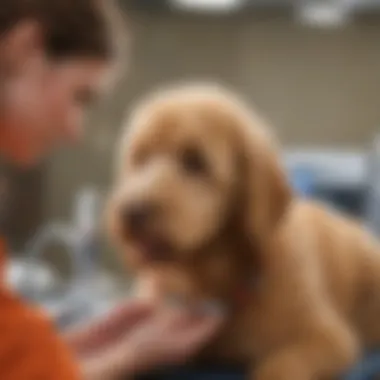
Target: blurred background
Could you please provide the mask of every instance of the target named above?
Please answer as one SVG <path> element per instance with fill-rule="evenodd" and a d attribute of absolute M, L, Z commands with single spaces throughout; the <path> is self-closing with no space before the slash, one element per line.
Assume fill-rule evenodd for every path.
<path fill-rule="evenodd" d="M 75 229 L 79 219 L 85 220 L 96 214 L 95 205 L 107 191 L 112 177 L 113 159 L 122 119 L 135 100 L 160 84 L 181 80 L 208 80 L 220 82 L 243 94 L 272 124 L 283 142 L 284 158 L 294 185 L 303 194 L 320 198 L 362 219 L 370 226 L 378 225 L 376 180 L 377 160 L 376 136 L 380 123 L 380 0 L 374 0 L 129 0 L 121 0 L 120 4 L 126 18 L 132 39 L 131 57 L 113 91 L 89 116 L 86 138 L 80 147 L 63 150 L 35 171 L 21 172 L 9 168 L 12 181 L 11 201 L 14 216 L 8 222 L 15 260 L 21 260 L 32 251 L 26 244 L 46 226 L 59 225 Z M 116 278 L 120 265 L 115 254 L 92 235 L 81 249 L 74 251 L 87 252 L 85 261 L 67 253 L 72 251 L 72 241 L 63 233 L 47 232 L 43 240 L 50 234 L 61 235 L 54 242 L 56 254 L 45 255 L 60 274 L 66 273 L 69 259 L 72 268 L 106 270 L 111 279 Z M 70 248 L 57 247 L 70 240 Z M 90 251 L 90 245 L 103 248 Z"/>

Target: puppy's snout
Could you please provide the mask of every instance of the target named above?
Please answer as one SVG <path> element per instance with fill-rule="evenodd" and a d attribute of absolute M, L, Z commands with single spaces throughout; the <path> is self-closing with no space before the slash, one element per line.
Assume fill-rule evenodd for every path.
<path fill-rule="evenodd" d="M 156 214 L 156 209 L 153 204 L 147 203 L 139 203 L 141 204 L 136 204 L 125 207 L 122 211 L 121 217 L 124 225 L 129 227 L 133 232 L 140 232 L 144 230 L 149 224 Z"/>

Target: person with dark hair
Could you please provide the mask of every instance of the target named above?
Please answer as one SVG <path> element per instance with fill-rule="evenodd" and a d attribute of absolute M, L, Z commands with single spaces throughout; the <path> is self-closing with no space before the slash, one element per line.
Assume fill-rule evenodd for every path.
<path fill-rule="evenodd" d="M 71 143 L 80 140 L 85 111 L 102 90 L 102 84 L 118 58 L 113 33 L 114 20 L 110 20 L 111 0 L 98 1 L 94 0 L 1 0 L 0 15 L 0 155 L 18 165 L 27 166 L 37 163 L 47 152 L 63 143 Z M 60 336 L 43 313 L 25 304 L 6 287 L 2 278 L 0 286 L 0 380 L 38 380 L 115 379 L 122 375 L 131 376 L 159 365 L 174 364 L 185 359 L 206 342 L 217 329 L 222 319 L 218 314 L 195 318 L 184 310 L 169 309 L 165 310 L 136 301 L 127 302 L 102 320 L 64 337 Z M 0 241 L 1 270 L 5 265 L 6 243 L 4 237 Z"/>

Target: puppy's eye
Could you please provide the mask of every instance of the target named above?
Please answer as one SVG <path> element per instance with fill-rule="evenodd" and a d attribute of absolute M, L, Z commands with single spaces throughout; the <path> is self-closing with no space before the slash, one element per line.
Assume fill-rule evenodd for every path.
<path fill-rule="evenodd" d="M 207 164 L 205 158 L 198 149 L 194 148 L 187 148 L 182 152 L 181 159 L 181 164 L 184 170 L 185 170 L 189 173 L 194 174 L 201 174 L 206 172 L 207 170 Z"/>

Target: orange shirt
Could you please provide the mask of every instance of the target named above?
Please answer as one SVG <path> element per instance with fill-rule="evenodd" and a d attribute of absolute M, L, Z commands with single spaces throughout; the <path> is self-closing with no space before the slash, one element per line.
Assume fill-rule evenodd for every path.
<path fill-rule="evenodd" d="M 50 321 L 40 312 L 32 307 L 26 305 L 6 288 L 3 280 L 0 286 L 0 380 L 79 380 L 81 377 L 74 359 Z M 4 272 L 6 245 L 4 240 L 0 238 L 0 270 Z M 4 279 L 4 273 L 0 273 L 2 279 Z"/>

